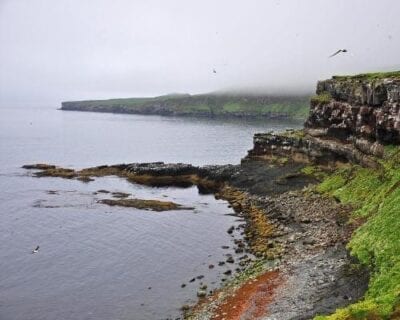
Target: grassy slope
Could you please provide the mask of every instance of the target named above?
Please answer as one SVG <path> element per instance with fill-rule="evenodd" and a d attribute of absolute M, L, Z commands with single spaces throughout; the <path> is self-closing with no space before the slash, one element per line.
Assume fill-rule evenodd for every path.
<path fill-rule="evenodd" d="M 336 75 L 338 76 L 333 76 L 333 79 L 340 80 L 372 80 L 390 78 L 400 78 L 400 71 L 389 71 L 391 72 L 386 72 L 366 73 L 349 76 L 342 76 Z"/>
<path fill-rule="evenodd" d="M 293 97 L 295 96 L 285 97 L 272 97 L 268 98 L 264 97 L 231 95 L 194 95 L 192 96 L 183 94 L 181 95 L 169 95 L 151 98 L 132 98 L 122 99 L 94 100 L 71 102 L 66 102 L 78 105 L 85 108 L 92 108 L 94 111 L 100 107 L 114 108 L 118 113 L 117 108 L 123 108 L 127 110 L 142 112 L 148 110 L 154 106 L 161 104 L 168 109 L 181 114 L 203 114 L 218 115 L 241 114 L 259 116 L 272 114 L 285 115 L 292 118 L 305 118 L 309 110 L 309 98 L 305 96 Z"/>
<path fill-rule="evenodd" d="M 348 246 L 352 255 L 356 256 L 361 262 L 369 267 L 371 271 L 371 277 L 368 290 L 364 299 L 345 308 L 337 310 L 333 315 L 316 317 L 316 320 L 382 319 L 400 319 L 400 147 L 387 147 L 387 158 L 381 161 L 383 168 L 379 170 L 364 168 L 355 165 L 343 168 L 326 177 L 316 189 L 320 192 L 337 197 L 341 202 L 353 205 L 355 209 L 353 216 L 354 221 L 361 220 L 367 220 L 364 224 L 356 230 Z"/>

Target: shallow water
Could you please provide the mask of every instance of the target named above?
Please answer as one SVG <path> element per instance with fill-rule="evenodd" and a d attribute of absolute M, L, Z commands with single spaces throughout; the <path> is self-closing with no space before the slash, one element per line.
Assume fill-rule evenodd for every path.
<path fill-rule="evenodd" d="M 238 163 L 251 146 L 253 133 L 270 130 L 282 130 L 289 127 L 299 127 L 301 123 L 222 121 L 200 119 L 71 112 L 64 112 L 50 108 L 34 109 L 10 109 L 2 108 L 0 115 L 0 320 L 27 319 L 162 319 L 179 316 L 179 306 L 196 300 L 196 292 L 200 282 L 206 283 L 209 290 L 219 285 L 227 266 L 217 267 L 218 261 L 226 260 L 226 253 L 233 253 L 233 238 L 225 231 L 231 226 L 241 223 L 224 201 L 214 199 L 213 195 L 199 195 L 196 188 L 152 188 L 136 185 L 116 177 L 99 178 L 87 184 L 78 181 L 53 178 L 35 178 L 20 168 L 23 164 L 41 162 L 79 168 L 93 165 L 151 161 L 182 162 L 197 164 L 218 163 Z M 109 194 L 95 193 L 100 189 L 127 192 L 133 197 L 151 199 L 170 200 L 196 209 L 162 212 L 154 212 L 129 208 L 110 207 L 96 202 L 100 199 L 113 197 Z M 30 254 L 35 245 L 40 245 L 40 253 Z M 189 280 L 203 274 L 203 278 L 190 284 Z M 214 269 L 208 269 L 209 264 L 217 265 Z M 231 246 L 227 251 L 220 246 Z"/>

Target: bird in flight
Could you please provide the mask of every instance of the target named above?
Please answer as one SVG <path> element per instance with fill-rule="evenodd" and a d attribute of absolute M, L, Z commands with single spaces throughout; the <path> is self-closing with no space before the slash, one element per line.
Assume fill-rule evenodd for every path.
<path fill-rule="evenodd" d="M 337 51 L 328 57 L 333 57 L 341 53 L 346 53 L 347 51 L 347 49 L 341 49 Z"/>
<path fill-rule="evenodd" d="M 217 73 L 215 69 L 213 69 L 213 73 L 216 74 Z"/>
<path fill-rule="evenodd" d="M 32 249 L 32 254 L 38 253 L 40 246 L 38 245 L 33 251 Z"/>

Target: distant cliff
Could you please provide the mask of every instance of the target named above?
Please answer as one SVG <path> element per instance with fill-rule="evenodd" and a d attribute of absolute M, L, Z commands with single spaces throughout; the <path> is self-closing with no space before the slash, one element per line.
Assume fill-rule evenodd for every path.
<path fill-rule="evenodd" d="M 305 119 L 309 110 L 309 96 L 283 96 L 220 94 L 202 94 L 198 95 L 180 94 L 175 94 L 149 98 L 137 98 L 119 99 L 78 101 L 62 102 L 61 110 L 121 113 L 152 115 L 179 116 L 225 117 L 253 117 L 276 118 L 292 118 Z"/>

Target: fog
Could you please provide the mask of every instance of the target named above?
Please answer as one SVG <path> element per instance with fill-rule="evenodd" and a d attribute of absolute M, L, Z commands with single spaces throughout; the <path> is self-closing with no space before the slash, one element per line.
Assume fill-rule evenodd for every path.
<path fill-rule="evenodd" d="M 226 90 L 255 91 L 265 93 L 301 93 L 314 91 L 316 81 L 337 74 L 346 74 L 399 68 L 400 38 L 400 0 L 367 1 L 361 0 L 270 0 L 213 0 L 192 1 L 185 0 L 0 0 L 0 105 L 14 105 L 59 104 L 62 100 L 160 95 L 173 92 L 199 93 Z M 329 58 L 334 51 L 346 48 L 348 52 Z"/>

